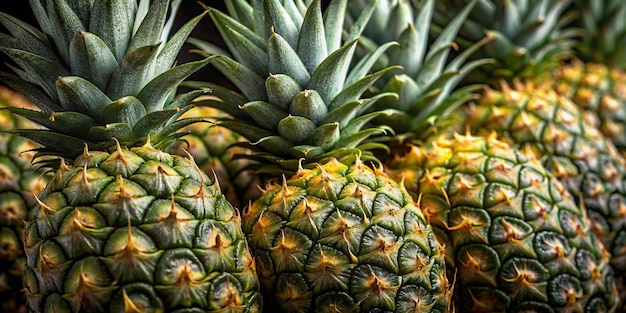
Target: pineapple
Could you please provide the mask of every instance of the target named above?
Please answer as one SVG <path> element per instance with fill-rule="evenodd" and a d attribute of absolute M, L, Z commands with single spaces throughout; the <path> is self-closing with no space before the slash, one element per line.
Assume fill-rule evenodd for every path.
<path fill-rule="evenodd" d="M 581 111 L 580 104 L 574 107 L 564 104 L 567 100 L 555 98 L 553 73 L 558 66 L 573 56 L 573 39 L 579 30 L 566 27 L 575 12 L 565 10 L 571 1 L 521 1 L 483 1 L 462 32 L 464 38 L 475 41 L 485 33 L 492 41 L 479 50 L 480 54 L 497 60 L 492 67 L 484 69 L 484 73 L 500 79 L 490 86 L 496 91 L 486 90 L 476 102 L 475 112 L 491 112 L 495 113 L 470 113 L 467 123 L 473 126 L 475 133 L 480 128 L 490 131 L 491 120 L 502 127 L 498 128 L 511 144 L 523 149 L 530 141 L 534 146 L 537 141 L 540 148 L 533 149 L 536 155 L 553 174 L 562 180 L 577 202 L 591 219 L 592 228 L 610 252 L 618 281 L 624 280 L 623 259 L 625 242 L 621 237 L 622 223 L 614 221 L 620 214 L 621 199 L 626 193 L 620 178 L 626 170 L 621 156 L 615 152 L 615 146 L 603 136 L 599 136 L 598 130 Z M 440 23 L 446 10 L 454 10 L 454 1 L 441 2 L 438 13 Z M 510 116 L 498 116 L 505 111 L 511 112 Z M 482 79 L 480 75 L 472 76 L 470 80 Z M 517 120 L 513 120 L 513 115 L 520 116 Z M 608 164 L 603 167 L 596 164 Z"/>
<path fill-rule="evenodd" d="M 490 41 L 482 47 L 473 57 L 493 59 L 493 63 L 479 68 L 466 78 L 466 82 L 487 83 L 497 88 L 500 80 L 527 79 L 540 81 L 552 78 L 552 71 L 573 55 L 572 47 L 576 44 L 576 39 L 580 33 L 578 29 L 565 27 L 575 18 L 576 12 L 565 10 L 573 0 L 514 0 L 506 1 L 487 0 L 479 1 L 459 32 L 458 43 L 462 46 L 469 46 L 486 38 Z M 438 0 L 433 19 L 436 27 L 447 25 L 447 21 L 461 10 L 469 0 Z"/>
<path fill-rule="evenodd" d="M 212 125 L 208 126 L 204 123 L 195 123 L 180 129 L 189 133 L 173 143 L 166 150 L 172 153 L 180 155 L 190 154 L 205 173 L 215 173 L 223 193 L 229 202 L 237 208 L 241 208 L 251 200 L 260 194 L 258 176 L 253 174 L 247 169 L 251 162 L 243 159 L 237 159 L 236 155 L 245 153 L 244 148 L 236 147 L 238 143 L 245 142 L 244 138 L 229 129 L 219 126 L 218 118 L 224 118 L 229 116 L 218 110 L 207 106 L 201 106 L 199 101 L 197 106 L 184 113 L 180 118 L 190 118 L 199 117 L 205 119 L 209 118 Z M 208 97 L 203 101 L 216 101 Z"/>
<path fill-rule="evenodd" d="M 398 68 L 385 74 L 368 92 L 372 95 L 388 92 L 396 93 L 400 96 L 396 98 L 387 97 L 377 102 L 374 109 L 385 113 L 375 119 L 375 123 L 393 129 L 393 136 L 387 136 L 387 150 L 378 157 L 393 163 L 394 156 L 410 150 L 413 145 L 419 145 L 438 134 L 452 131 L 462 116 L 458 112 L 459 107 L 476 96 L 476 92 L 482 86 L 472 84 L 463 86 L 459 84 L 467 75 L 490 63 L 489 59 L 467 60 L 488 41 L 480 41 L 457 54 L 452 49 L 457 47 L 454 41 L 461 26 L 478 1 L 472 1 L 458 14 L 448 21 L 446 28 L 439 35 L 429 38 L 434 10 L 437 1 L 427 0 L 418 2 L 387 0 L 380 1 L 373 12 L 371 21 L 363 31 L 364 35 L 360 42 L 365 54 L 364 59 L 378 59 L 377 65 L 394 66 Z M 365 1 L 355 1 L 350 16 L 352 21 L 357 20 L 357 14 L 364 10 Z M 405 180 L 410 193 L 416 189 L 416 183 L 412 178 Z M 379 53 L 380 47 L 390 46 L 384 53 Z M 387 171 L 391 171 L 397 176 L 391 166 L 386 166 Z M 394 44 L 388 41 L 395 40 Z"/>
<path fill-rule="evenodd" d="M 619 156 L 611 142 L 596 128 L 588 124 L 577 106 L 570 99 L 559 95 L 549 86 L 517 83 L 513 89 L 505 85 L 503 91 L 487 90 L 477 103 L 468 110 L 468 120 L 471 129 L 477 132 L 483 131 L 488 132 L 495 131 L 504 135 L 507 141 L 534 154 L 579 201 L 586 210 L 591 229 L 598 237 L 611 255 L 611 264 L 615 271 L 619 290 L 624 290 L 624 280 L 626 276 L 626 192 L 624 184 L 626 179 L 625 161 Z"/>
<path fill-rule="evenodd" d="M 37 148 L 33 142 L 7 133 L 0 133 L 0 291 L 0 312 L 26 312 L 26 302 L 22 291 L 21 273 L 26 262 L 21 235 L 24 229 L 24 221 L 30 218 L 30 209 L 35 203 L 35 195 L 42 191 L 49 178 L 43 171 L 31 167 L 32 149 Z M 17 107 L 33 107 L 27 100 L 6 87 L 0 87 L 0 107 L 12 106 Z M 29 121 L 6 112 L 0 112 L 0 124 L 4 130 L 19 127 L 34 127 Z"/>
<path fill-rule="evenodd" d="M 557 92 L 570 98 L 585 110 L 588 116 L 587 121 L 601 130 L 603 134 L 613 142 L 622 155 L 626 155 L 626 51 L 625 47 L 626 43 L 626 2 L 617 0 L 583 1 L 575 0 L 572 9 L 581 15 L 576 24 L 584 30 L 584 35 L 582 39 L 576 46 L 576 58 L 555 70 L 555 81 L 554 86 Z"/>
<path fill-rule="evenodd" d="M 222 119 L 219 124 L 238 132 L 250 140 L 250 158 L 259 161 L 257 173 L 263 174 L 266 183 L 262 194 L 243 211 L 243 226 L 255 258 L 266 305 L 287 312 L 408 312 L 448 312 L 450 293 L 442 254 L 430 227 L 404 187 L 391 179 L 374 162 L 378 162 L 369 150 L 381 148 L 381 144 L 365 140 L 384 131 L 383 127 L 364 126 L 381 112 L 366 113 L 377 100 L 395 95 L 383 93 L 371 98 L 361 98 L 362 94 L 391 68 L 368 74 L 375 60 L 369 58 L 351 68 L 359 34 L 369 15 L 364 13 L 342 41 L 342 28 L 348 0 L 331 0 L 324 11 L 320 0 L 314 0 L 306 7 L 302 1 L 228 1 L 228 14 L 213 9 L 209 13 L 224 39 L 230 55 L 212 55 L 212 63 L 241 90 L 241 101 L 225 101 L 222 109 L 231 115 L 233 119 Z M 367 8 L 372 9 L 376 1 L 369 3 Z M 228 94 L 215 88 L 215 93 Z"/>
<path fill-rule="evenodd" d="M 12 108 L 7 110 L 43 125 L 48 129 L 17 129 L 12 132 L 42 144 L 35 157 L 56 156 L 53 160 L 43 159 L 43 165 L 55 169 L 55 174 L 37 199 L 32 221 L 27 224 L 24 235 L 24 247 L 27 259 L 22 279 L 30 312 L 259 312 L 262 306 L 254 260 L 247 247 L 238 212 L 228 203 L 215 182 L 202 172 L 191 158 L 168 154 L 159 149 L 183 134 L 175 131 L 199 119 L 178 119 L 191 100 L 207 92 L 200 90 L 174 97 L 177 84 L 209 62 L 204 60 L 172 66 L 186 37 L 203 16 L 192 19 L 169 38 L 169 33 L 180 1 L 158 0 L 51 1 L 31 0 L 30 5 L 42 30 L 2 13 L 0 20 L 10 34 L 4 34 L 0 50 L 15 62 L 14 74 L 1 73 L 2 80 L 34 102 L 40 110 Z"/>
<path fill-rule="evenodd" d="M 418 191 L 420 207 L 436 231 L 438 240 L 451 249 L 446 254 L 446 261 L 456 270 L 455 301 L 457 312 L 614 312 L 617 303 L 615 286 L 607 252 L 590 231 L 582 211 L 575 203 L 567 189 L 549 174 L 532 153 L 524 153 L 492 136 L 478 137 L 467 135 L 457 135 L 453 137 L 440 136 L 423 146 L 417 147 L 398 161 L 412 167 L 422 169 Z"/>
<path fill-rule="evenodd" d="M 383 91 L 396 90 L 400 97 L 385 104 L 393 109 L 382 122 L 393 129 L 397 135 L 388 139 L 390 152 L 385 161 L 387 172 L 396 179 L 403 179 L 408 189 L 417 199 L 421 209 L 443 245 L 449 274 L 455 282 L 454 305 L 458 312 L 507 312 L 530 311 L 536 312 L 585 310 L 597 312 L 614 310 L 616 302 L 612 270 L 608 263 L 609 258 L 594 234 L 589 234 L 583 211 L 577 206 L 569 192 L 538 161 L 494 137 L 479 137 L 452 135 L 455 126 L 452 112 L 475 95 L 476 86 L 470 85 L 460 88 L 456 85 L 465 75 L 475 75 L 476 66 L 484 66 L 488 61 L 474 55 L 477 50 L 487 49 L 490 38 L 478 41 L 448 60 L 450 48 L 462 24 L 475 7 L 484 3 L 472 1 L 451 18 L 435 38 L 426 37 L 436 1 L 424 1 L 419 5 L 405 1 L 380 2 L 373 15 L 380 24 L 370 23 L 363 33 L 371 35 L 367 44 L 383 45 L 385 36 L 375 34 L 381 30 L 395 29 L 398 47 L 391 47 L 384 59 L 388 65 L 402 65 L 402 69 L 382 83 L 378 81 Z M 535 195 L 542 201 L 551 187 L 555 196 L 537 203 L 549 207 L 545 212 L 534 212 L 540 207 L 528 199 Z M 551 221 L 551 229 L 539 224 L 548 213 L 556 215 L 557 220 Z M 560 251 L 555 258 L 545 252 Z M 571 263 L 577 257 L 581 263 Z M 551 206 L 563 208 L 561 212 Z M 536 265 L 549 262 L 548 266 Z"/>

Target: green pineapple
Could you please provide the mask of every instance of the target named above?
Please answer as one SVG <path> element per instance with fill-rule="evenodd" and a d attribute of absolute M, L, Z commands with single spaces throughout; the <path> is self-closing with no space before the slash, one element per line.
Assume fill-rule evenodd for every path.
<path fill-rule="evenodd" d="M 392 180 L 379 168 L 369 166 L 376 160 L 369 151 L 383 146 L 365 140 L 381 132 L 385 128 L 365 126 L 382 112 L 367 113 L 374 103 L 393 94 L 381 94 L 371 98 L 360 99 L 362 94 L 390 68 L 367 74 L 376 59 L 363 59 L 360 64 L 350 68 L 361 28 L 369 16 L 365 13 L 342 41 L 342 28 L 348 1 L 332 0 L 323 12 L 320 0 L 313 0 L 307 7 L 300 1 L 263 0 L 250 3 L 243 1 L 228 1 L 228 14 L 213 10 L 209 13 L 223 37 L 231 56 L 215 55 L 211 62 L 242 91 L 240 97 L 230 97 L 221 108 L 234 118 L 221 120 L 219 124 L 238 132 L 250 140 L 250 158 L 259 161 L 258 173 L 267 181 L 262 195 L 243 211 L 243 226 L 257 262 L 257 267 L 267 306 L 289 312 L 326 312 L 393 311 L 448 312 L 450 294 L 442 255 L 431 229 L 403 186 Z M 229 92 L 208 84 L 218 95 L 230 96 Z M 373 8 L 375 1 L 367 6 Z"/>
<path fill-rule="evenodd" d="M 260 193 L 258 176 L 254 175 L 247 169 L 251 162 L 244 159 L 239 159 L 235 156 L 246 152 L 244 148 L 236 146 L 245 139 L 229 129 L 219 126 L 219 118 L 224 118 L 229 116 L 211 107 L 198 105 L 184 113 L 180 118 L 192 118 L 199 117 L 209 121 L 213 124 L 209 126 L 204 123 L 195 123 L 180 129 L 189 133 L 173 143 L 166 150 L 179 155 L 185 155 L 189 153 L 204 172 L 208 174 L 215 173 L 223 193 L 230 203 L 237 208 L 241 208 L 247 204 L 249 200 L 257 197 Z M 217 101 L 214 99 L 202 99 L 206 101 Z"/>
<path fill-rule="evenodd" d="M 497 129 L 512 145 L 523 148 L 530 144 L 537 147 L 532 151 L 554 175 L 558 177 L 573 195 L 579 206 L 584 207 L 596 234 L 600 238 L 611 255 L 611 263 L 615 268 L 619 289 L 622 289 L 625 271 L 623 257 L 626 252 L 623 232 L 625 224 L 619 222 L 622 199 L 626 195 L 622 179 L 626 172 L 624 161 L 610 141 L 604 137 L 581 111 L 580 107 L 567 105 L 568 100 L 557 98 L 552 87 L 555 83 L 553 76 L 555 69 L 573 55 L 572 40 L 578 29 L 563 27 L 571 21 L 571 11 L 564 13 L 571 1 L 543 1 L 539 2 L 517 1 L 500 2 L 483 1 L 462 32 L 465 39 L 482 38 L 480 34 L 485 32 L 492 41 L 479 50 L 481 55 L 494 58 L 497 62 L 484 72 L 502 79 L 491 87 L 496 91 L 486 90 L 476 102 L 475 113 L 469 113 L 468 122 L 474 132 Z M 441 2 L 440 15 L 445 10 L 454 9 L 454 4 Z M 520 27 L 513 27 L 505 21 L 514 21 Z M 536 27 L 523 27 L 523 25 L 539 25 Z M 482 77 L 477 75 L 472 80 Z"/>
<path fill-rule="evenodd" d="M 183 134 L 176 130 L 200 119 L 178 119 L 192 99 L 206 93 L 204 89 L 174 97 L 176 87 L 182 80 L 208 63 L 204 60 L 173 66 L 180 48 L 189 33 L 202 16 L 192 19 L 167 40 L 180 1 L 159 0 L 53 1 L 31 0 L 30 4 L 42 31 L 4 14 L 0 18 L 10 35 L 4 35 L 0 49 L 18 65 L 13 68 L 17 76 L 1 73 L 1 79 L 34 102 L 42 110 L 6 109 L 45 126 L 48 129 L 17 129 L 14 133 L 41 143 L 35 157 L 57 156 L 42 163 L 57 170 L 38 199 L 33 218 L 26 227 L 24 243 L 27 259 L 22 278 L 30 312 L 256 312 L 262 309 L 254 261 L 247 247 L 237 211 L 226 201 L 217 184 L 201 171 L 191 158 L 171 155 L 159 149 Z"/>
<path fill-rule="evenodd" d="M 575 59 L 555 70 L 555 89 L 560 93 L 570 98 L 577 104 L 583 108 L 589 117 L 588 121 L 602 131 L 602 133 L 614 143 L 622 155 L 626 155 L 626 22 L 626 5 L 625 1 L 615 0 L 585 1 L 576 0 L 570 9 L 580 15 L 576 26 L 582 28 L 584 32 L 582 39 L 575 47 L 576 51 Z"/>
<path fill-rule="evenodd" d="M 572 99 L 584 112 L 586 122 L 601 131 L 605 137 L 612 141 L 622 156 L 626 156 L 626 72 L 616 67 L 604 65 L 599 63 L 583 62 L 574 59 L 571 63 L 565 64 L 555 70 L 555 76 L 554 89 L 560 94 Z"/>
<path fill-rule="evenodd" d="M 419 179 L 419 205 L 436 232 L 438 240 L 451 249 L 446 254 L 446 262 L 456 270 L 455 295 L 456 312 L 615 312 L 617 301 L 616 288 L 607 252 L 590 230 L 583 212 L 575 203 L 567 189 L 549 174 L 532 153 L 524 153 L 492 136 L 482 137 L 457 135 L 452 138 L 441 136 L 398 159 L 399 165 L 422 169 Z"/>
<path fill-rule="evenodd" d="M 539 86 L 518 83 L 513 89 L 506 87 L 503 91 L 487 90 L 474 107 L 468 109 L 468 119 L 470 128 L 477 132 L 483 131 L 488 132 L 494 131 L 503 134 L 507 141 L 534 154 L 545 166 L 575 197 L 586 210 L 591 229 L 599 238 L 610 254 L 619 290 L 623 290 L 626 270 L 626 193 L 624 186 L 626 175 L 624 160 L 620 158 L 611 142 L 596 128 L 588 124 L 577 106 L 569 99 L 559 95 L 547 85 Z"/>
<path fill-rule="evenodd" d="M 23 138 L 6 133 L 0 133 L 0 291 L 0 312 L 26 312 L 26 301 L 21 289 L 23 288 L 21 278 L 22 270 L 26 262 L 21 235 L 24 229 L 24 221 L 30 218 L 30 209 L 35 203 L 35 195 L 42 191 L 48 180 L 48 175 L 31 167 L 31 160 L 34 152 L 29 151 L 37 147 L 34 143 Z M 6 87 L 0 87 L 0 107 L 32 107 L 31 103 Z M 0 112 L 0 123 L 2 130 L 6 130 L 18 127 L 34 127 L 29 121 L 6 112 Z"/>
<path fill-rule="evenodd" d="M 385 35 L 376 35 L 380 30 L 397 29 L 395 39 L 401 44 L 389 49 L 385 59 L 388 65 L 400 64 L 404 67 L 380 85 L 383 91 L 396 91 L 400 97 L 385 104 L 392 109 L 381 122 L 391 127 L 396 135 L 389 138 L 389 154 L 385 163 L 387 171 L 393 177 L 404 181 L 409 191 L 413 194 L 446 250 L 445 255 L 449 273 L 455 283 L 455 309 L 460 312 L 540 312 L 584 310 L 598 312 L 614 310 L 616 302 L 613 278 L 608 256 L 595 235 L 589 233 L 583 211 L 576 205 L 568 191 L 538 162 L 529 160 L 533 155 L 525 156 L 515 148 L 493 137 L 451 136 L 450 132 L 455 129 L 453 112 L 468 100 L 478 96 L 473 93 L 478 87 L 470 85 L 460 88 L 456 85 L 467 75 L 476 75 L 476 66 L 489 67 L 475 52 L 487 48 L 489 38 L 474 42 L 448 60 L 453 41 L 468 15 L 474 14 L 473 8 L 485 2 L 470 2 L 448 19 L 435 38 L 427 38 L 434 7 L 440 2 L 425 1 L 418 5 L 404 1 L 387 1 L 379 3 L 372 22 L 364 31 L 375 45 L 384 45 Z M 555 197 L 545 199 L 547 206 L 562 207 L 563 212 L 552 209 L 532 215 L 537 208 L 533 202 L 524 200 L 536 193 L 544 201 L 547 186 L 552 187 Z M 551 229 L 539 224 L 545 213 L 557 214 Z M 560 248 L 554 244 L 563 244 L 563 250 L 554 258 L 544 252 Z M 527 177 L 522 169 L 531 169 L 537 177 Z M 525 179 L 537 180 L 529 184 Z M 549 262 L 548 266 L 534 266 Z M 571 263 L 577 257 L 580 263 Z M 591 277 L 586 270 L 594 272 Z"/>

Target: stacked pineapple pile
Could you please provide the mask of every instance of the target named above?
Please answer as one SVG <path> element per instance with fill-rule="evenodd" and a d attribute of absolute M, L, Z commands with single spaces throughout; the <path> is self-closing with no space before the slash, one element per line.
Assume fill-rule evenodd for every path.
<path fill-rule="evenodd" d="M 20 292 L 22 288 L 21 273 L 26 261 L 21 235 L 24 229 L 24 221 L 32 218 L 32 208 L 36 201 L 34 195 L 42 191 L 49 178 L 44 172 L 31 166 L 32 159 L 34 152 L 30 150 L 38 147 L 31 141 L 3 132 L 0 136 L 0 312 L 27 312 L 26 303 L 23 296 Z M 22 107 L 33 108 L 32 104 L 25 98 L 5 87 L 0 87 L 0 107 Z M 0 124 L 3 130 L 25 127 L 37 127 L 34 123 L 5 111 L 0 113 Z"/>
<path fill-rule="evenodd" d="M 28 183 L 13 185 L 7 194 L 19 195 L 20 205 L 1 194 L 2 245 L 0 287 L 12 292 L 2 309 L 17 311 L 22 298 L 32 312 L 321 312 L 617 312 L 626 304 L 626 170 L 622 144 L 625 107 L 620 42 L 626 33 L 624 1 L 497 0 L 233 0 L 224 2 L 223 10 L 210 7 L 170 35 L 181 0 L 104 0 L 100 1 L 30 0 L 40 29 L 1 13 L 0 50 L 11 59 L 10 73 L 0 73 L 0 79 L 38 106 L 38 110 L 12 106 L 1 111 L 9 117 L 22 116 L 43 126 L 13 125 L 10 136 L 0 138 L 12 155 L 27 149 L 15 134 L 37 142 L 32 161 L 55 173 L 41 193 Z M 201 60 L 178 65 L 175 58 L 195 25 L 212 21 L 226 46 L 191 38 Z M 208 63 L 225 76 L 229 84 L 205 76 L 207 81 L 184 81 L 196 71 L 205 71 Z M 10 159 L 0 161 L 3 181 L 16 181 L 8 173 L 27 173 L 29 166 L 7 171 Z M 3 223 L 16 213 L 28 222 L 20 239 L 18 222 Z M 602 45 L 602 53 L 592 53 L 595 45 Z"/>

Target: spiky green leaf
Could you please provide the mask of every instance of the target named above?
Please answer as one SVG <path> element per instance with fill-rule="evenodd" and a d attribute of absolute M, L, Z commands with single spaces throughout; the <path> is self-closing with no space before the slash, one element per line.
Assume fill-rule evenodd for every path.
<path fill-rule="evenodd" d="M 246 138 L 252 142 L 255 142 L 263 138 L 268 137 L 274 136 L 276 135 L 266 129 L 254 126 L 247 123 L 235 120 L 230 120 L 226 119 L 219 122 L 219 125 L 235 132 Z"/>
<path fill-rule="evenodd" d="M 326 57 L 328 55 L 325 31 L 321 8 L 321 0 L 314 0 L 308 8 L 308 9 L 301 27 L 297 45 L 297 53 L 300 58 L 310 74 L 311 74 Z"/>
<path fill-rule="evenodd" d="M 97 121 L 86 115 L 76 112 L 59 112 L 49 113 L 21 108 L 7 107 L 4 109 L 13 113 L 19 115 L 47 128 L 48 129 L 63 134 L 76 136 L 76 135 L 97 125 Z"/>
<path fill-rule="evenodd" d="M 137 5 L 136 1 L 118 0 L 104 0 L 100 1 L 94 1 L 89 26 L 91 32 L 96 35 L 104 41 L 115 56 L 116 60 L 121 61 L 127 49 L 133 33 L 134 14 L 137 9 Z"/>
<path fill-rule="evenodd" d="M 146 114 L 146 110 L 142 102 L 133 96 L 127 96 L 119 99 L 109 104 L 103 108 L 102 117 L 102 121 L 107 124 L 112 123 L 126 123 L 130 125 L 133 125 Z"/>
<path fill-rule="evenodd" d="M 86 31 L 86 28 L 78 16 L 65 0 L 60 0 L 56 1 L 47 1 L 48 5 L 48 12 L 50 12 L 49 17 L 54 21 L 52 25 L 54 29 L 48 29 L 48 31 L 52 31 L 55 36 L 55 42 L 57 50 L 61 53 L 62 58 L 66 64 L 71 64 L 71 60 L 69 56 L 69 52 L 68 48 L 71 41 L 76 33 L 82 31 Z"/>
<path fill-rule="evenodd" d="M 347 41 L 351 41 L 358 38 L 362 33 L 372 15 L 375 10 L 379 0 L 369 0 L 366 5 L 361 12 L 357 19 L 351 26 L 349 30 L 348 29 Z"/>
<path fill-rule="evenodd" d="M 159 54 L 156 64 L 156 72 L 160 73 L 164 72 L 170 68 L 179 54 L 183 45 L 191 32 L 195 27 L 202 19 L 206 13 L 206 11 L 200 15 L 193 18 L 186 23 L 181 27 L 178 30 L 167 42 Z"/>
<path fill-rule="evenodd" d="M 290 157 L 290 152 L 294 144 L 289 141 L 285 138 L 280 136 L 267 136 L 260 139 L 256 141 L 251 143 L 253 146 L 257 146 L 261 148 L 266 151 L 272 151 L 272 154 L 279 156 L 282 156 L 289 159 Z"/>
<path fill-rule="evenodd" d="M 196 90 L 180 95 L 179 95 L 172 101 L 164 107 L 165 109 L 180 108 L 184 107 L 190 103 L 195 99 L 201 96 L 211 94 L 212 90 L 208 88 L 203 88 L 205 89 Z"/>
<path fill-rule="evenodd" d="M 296 95 L 302 91 L 302 87 L 293 79 L 289 75 L 279 74 L 271 74 L 266 80 L 265 85 L 268 96 L 268 102 L 286 111 L 287 111 L 292 100 Z"/>
<path fill-rule="evenodd" d="M 234 84 L 239 88 L 244 96 L 248 99 L 267 101 L 267 96 L 266 91 L 264 87 L 265 79 L 261 77 L 243 65 L 226 56 L 217 55 L 210 58 L 212 64 Z"/>
<path fill-rule="evenodd" d="M 430 47 L 426 59 L 428 63 L 425 62 L 427 70 L 421 69 L 417 80 L 418 85 L 429 85 L 433 77 L 428 77 L 428 75 L 422 75 L 420 74 L 430 72 L 433 73 L 440 73 L 445 65 L 445 63 L 449 54 L 449 50 L 444 47 L 450 46 L 456 37 L 461 26 L 467 18 L 467 17 L 476 4 L 478 0 L 473 0 L 465 6 L 461 12 L 454 17 L 437 37 Z"/>
<path fill-rule="evenodd" d="M 226 28 L 227 37 L 230 39 L 231 52 L 234 58 L 240 63 L 261 76 L 265 75 L 268 71 L 268 55 L 266 51 L 256 45 L 246 37 L 234 31 L 230 28 Z"/>
<path fill-rule="evenodd" d="M 316 90 L 304 90 L 296 95 L 293 99 L 289 107 L 289 113 L 295 115 L 304 117 L 312 121 L 317 124 L 327 114 L 328 110 L 327 104 L 324 101 L 320 95 Z"/>
<path fill-rule="evenodd" d="M 189 80 L 181 83 L 181 87 L 186 87 L 196 89 L 207 89 L 211 91 L 211 93 L 226 103 L 232 104 L 237 110 L 239 110 L 237 106 L 245 104 L 248 100 L 240 94 L 232 90 L 220 85 L 208 82 L 200 81 L 193 81 Z"/>
<path fill-rule="evenodd" d="M 176 89 L 181 82 L 192 74 L 208 64 L 211 60 L 207 58 L 203 60 L 186 63 L 172 68 L 153 79 L 137 94 L 137 98 L 144 104 L 147 112 L 152 112 L 163 109 L 165 107 L 166 101 Z"/>
<path fill-rule="evenodd" d="M 102 126 L 98 126 L 90 128 L 87 137 L 91 141 L 99 145 L 103 145 L 109 147 L 114 145 L 113 137 L 117 139 L 121 142 L 132 144 L 137 144 L 133 141 L 137 138 L 133 134 L 132 128 L 130 124 L 124 123 L 113 123 Z"/>
<path fill-rule="evenodd" d="M 0 47 L 0 49 L 24 70 L 32 79 L 31 83 L 36 83 L 41 86 L 49 97 L 56 98 L 56 90 L 54 82 L 59 77 L 66 76 L 70 74 L 67 69 L 66 69 L 57 63 L 33 53 L 27 52 L 22 50 Z"/>
<path fill-rule="evenodd" d="M 231 1 L 225 1 L 225 5 L 230 16 L 231 16 L 245 26 L 250 29 L 254 29 L 254 18 L 253 14 L 254 14 L 252 6 L 247 2 L 243 0 L 235 0 Z"/>
<path fill-rule="evenodd" d="M 331 103 L 332 99 L 343 89 L 343 87 L 349 67 L 358 39 L 356 39 L 347 43 L 338 50 L 330 54 L 317 68 L 313 73 L 306 87 L 308 89 L 315 90 L 318 92 L 325 103 Z"/>
<path fill-rule="evenodd" d="M 352 148 L 356 148 L 365 140 L 376 135 L 380 135 L 384 134 L 388 131 L 385 127 L 381 126 L 382 127 L 364 129 L 346 136 L 346 135 L 342 136 L 335 144 L 336 146 L 349 149 Z"/>
<path fill-rule="evenodd" d="M 20 49 L 39 55 L 54 62 L 60 62 L 56 55 L 50 47 L 44 34 L 35 28 L 20 20 L 3 12 L 0 12 L 0 22 L 18 42 Z"/>
<path fill-rule="evenodd" d="M 297 45 L 299 34 L 299 29 L 300 25 L 296 25 L 293 20 L 280 2 L 279 0 L 263 0 L 263 15 L 265 19 L 265 31 L 269 31 L 272 27 L 275 33 L 279 33 L 294 49 Z"/>
<path fill-rule="evenodd" d="M 242 109 L 247 112 L 251 118 L 255 120 L 257 124 L 267 129 L 276 132 L 279 121 L 286 117 L 288 114 L 276 106 L 267 102 L 263 101 L 253 101 L 247 103 L 242 106 Z"/>
<path fill-rule="evenodd" d="M 161 147 L 168 144 L 168 142 L 185 134 L 184 132 L 180 132 L 179 130 L 187 126 L 195 123 L 206 122 L 201 118 L 185 118 L 183 119 L 179 119 L 175 121 L 163 126 L 157 134 L 156 132 L 153 136 L 151 133 L 151 139 L 155 147 Z"/>
<path fill-rule="evenodd" d="M 99 120 L 101 116 L 103 108 L 113 101 L 96 86 L 87 80 L 77 76 L 67 76 L 65 77 L 61 77 L 56 80 L 56 88 L 58 93 L 60 104 L 68 111 L 74 111 L 83 113 Z"/>
<path fill-rule="evenodd" d="M 154 61 L 158 48 L 157 44 L 152 46 L 143 46 L 125 55 L 121 63 L 112 74 L 106 89 L 106 94 L 113 99 L 117 99 L 129 95 L 136 95 L 141 90 L 152 75 L 154 71 Z"/>
<path fill-rule="evenodd" d="M 289 115 L 281 120 L 277 124 L 277 130 L 279 135 L 296 144 L 304 142 L 306 138 L 310 136 L 311 134 L 317 127 L 315 123 L 305 117 Z"/>
<path fill-rule="evenodd" d="M 25 96 L 39 108 L 44 112 L 49 113 L 62 110 L 58 103 L 49 97 L 42 89 L 35 85 L 28 82 L 24 81 L 18 77 L 5 73 L 0 72 L 0 79 L 4 82 L 9 86 Z"/>
<path fill-rule="evenodd" d="M 303 86 L 307 84 L 311 78 L 308 70 L 298 55 L 298 54 L 288 43 L 283 37 L 276 33 L 272 32 L 268 42 L 268 72 L 274 74 L 286 74 L 293 78 L 297 83 Z"/>
<path fill-rule="evenodd" d="M 328 52 L 338 50 L 341 46 L 343 30 L 343 23 L 345 18 L 345 14 L 348 0 L 332 0 L 328 5 L 323 15 L 327 49 Z"/>
<path fill-rule="evenodd" d="M 321 147 L 326 151 L 331 150 L 341 138 L 341 134 L 339 124 L 338 122 L 334 122 L 318 126 L 314 131 L 310 133 L 309 137 L 303 143 Z"/>
<path fill-rule="evenodd" d="M 359 99 L 363 93 L 369 89 L 376 81 L 386 73 L 395 69 L 399 69 L 399 67 L 392 66 L 371 74 L 363 76 L 362 78 L 341 90 L 341 92 L 335 96 L 330 104 L 329 109 L 333 109 L 339 106 L 344 103 L 354 101 Z"/>
<path fill-rule="evenodd" d="M 132 131 L 135 136 L 139 138 L 159 133 L 171 118 L 175 116 L 179 111 L 179 109 L 168 109 L 160 111 L 151 112 L 145 115 L 133 126 Z"/>
<path fill-rule="evenodd" d="M 73 39 L 70 45 L 69 53 L 72 60 L 71 67 L 71 74 L 85 78 L 102 90 L 106 89 L 109 78 L 118 66 L 115 56 L 104 41 L 97 36 L 93 34 L 85 32 L 78 32 Z"/>
<path fill-rule="evenodd" d="M 127 51 L 133 51 L 145 47 L 158 46 L 161 42 L 161 38 L 166 19 L 169 6 L 169 0 L 154 0 L 150 2 L 150 6 L 130 42 Z"/>
<path fill-rule="evenodd" d="M 80 154 L 83 150 L 85 143 L 85 141 L 69 135 L 60 134 L 49 130 L 33 129 L 20 129 L 11 131 L 11 133 L 31 140 L 45 147 L 40 150 L 42 155 L 51 155 L 72 158 Z"/>
<path fill-rule="evenodd" d="M 262 34 L 254 33 L 254 28 L 250 28 L 229 16 L 215 9 L 209 9 L 209 14 L 214 24 L 224 39 L 225 43 L 231 52 L 235 50 L 231 38 L 228 37 L 229 32 L 237 33 L 248 39 L 257 46 L 264 50 L 267 49 L 266 37 Z"/>
<path fill-rule="evenodd" d="M 346 80 L 345 84 L 348 85 L 352 84 L 356 81 L 361 79 L 369 73 L 373 67 L 381 58 L 386 57 L 384 54 L 386 50 L 399 44 L 396 42 L 389 42 L 375 48 L 374 50 L 358 60 L 358 62 L 351 68 Z M 360 38 L 361 42 L 366 38 Z"/>

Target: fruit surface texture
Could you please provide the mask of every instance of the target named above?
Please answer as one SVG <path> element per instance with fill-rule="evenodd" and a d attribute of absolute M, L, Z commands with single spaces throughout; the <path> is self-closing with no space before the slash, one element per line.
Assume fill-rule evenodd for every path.
<path fill-rule="evenodd" d="M 61 311 L 118 312 L 132 310 L 140 312 L 173 312 L 181 308 L 195 307 L 210 311 L 253 312 L 259 309 L 260 297 L 255 289 L 257 284 L 254 261 L 247 248 L 237 212 L 225 199 L 217 187 L 190 159 L 168 154 L 147 146 L 128 149 L 120 148 L 113 153 L 99 152 L 88 152 L 76 159 L 72 166 L 62 166 L 44 192 L 35 210 L 34 219 L 28 224 L 25 245 L 28 255 L 28 265 L 23 278 L 31 309 L 38 311 Z"/>
<path fill-rule="evenodd" d="M 302 169 L 289 179 L 269 186 L 264 195 L 250 206 L 244 214 L 243 226 L 258 263 L 258 273 L 267 290 L 271 290 L 283 309 L 289 312 L 320 312 L 395 311 L 446 312 L 448 308 L 448 285 L 443 257 L 433 233 L 422 214 L 406 191 L 379 169 L 372 170 L 359 161 L 349 165 L 332 160 L 313 169 Z"/>

